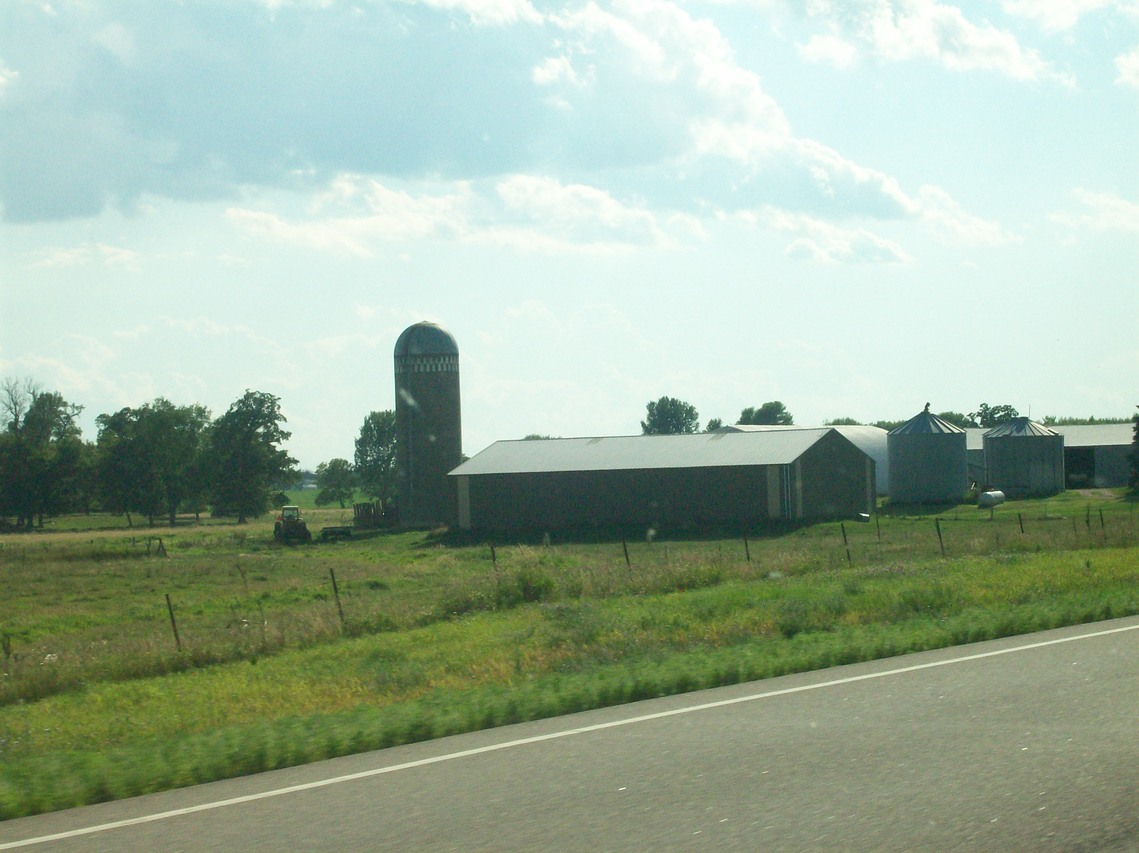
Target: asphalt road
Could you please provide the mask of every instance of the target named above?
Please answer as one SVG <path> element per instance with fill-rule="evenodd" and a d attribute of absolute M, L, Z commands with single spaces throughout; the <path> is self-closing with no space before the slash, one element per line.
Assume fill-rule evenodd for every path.
<path fill-rule="evenodd" d="M 895 850 L 1046 851 L 1139 850 L 1139 620 L 1130 618 L 651 701 L 387 750 L 247 778 L 0 824 L 0 849 L 181 851 L 280 850 Z"/>

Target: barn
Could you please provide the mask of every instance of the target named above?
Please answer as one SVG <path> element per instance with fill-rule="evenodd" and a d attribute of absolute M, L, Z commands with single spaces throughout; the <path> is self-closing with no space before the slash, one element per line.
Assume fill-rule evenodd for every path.
<path fill-rule="evenodd" d="M 1116 424 L 1105 424 L 1053 426 L 1053 430 L 1063 436 L 1064 446 L 1064 467 L 1067 488 L 1105 488 L 1127 486 L 1131 474 L 1130 460 L 1134 437 L 1133 425 L 1129 423 Z"/>
<path fill-rule="evenodd" d="M 1063 437 L 1063 462 L 1066 489 L 1126 487 L 1130 476 L 1130 456 L 1134 436 L 1132 423 L 1115 424 L 1069 425 L 1050 425 L 1050 429 Z M 979 483 L 987 483 L 990 479 L 985 466 L 984 443 L 985 429 L 967 429 L 970 480 Z"/>
<path fill-rule="evenodd" d="M 656 528 L 687 528 L 718 524 L 850 517 L 873 510 L 876 501 L 874 460 L 834 428 L 674 435 L 499 441 L 450 472 L 457 482 L 459 525 L 466 529 L 558 529 L 595 526 L 634 525 Z"/>
<path fill-rule="evenodd" d="M 875 485 L 878 496 L 889 495 L 888 464 L 888 450 L 887 431 L 878 427 L 869 425 L 833 425 L 832 427 L 873 459 L 875 463 L 876 479 Z M 745 425 L 738 424 L 719 427 L 720 431 L 736 432 L 753 431 L 811 429 L 816 428 L 796 425 Z"/>

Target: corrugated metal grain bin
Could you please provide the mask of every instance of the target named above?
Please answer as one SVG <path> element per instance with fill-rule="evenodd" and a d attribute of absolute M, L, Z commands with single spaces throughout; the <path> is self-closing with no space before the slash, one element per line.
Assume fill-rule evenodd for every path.
<path fill-rule="evenodd" d="M 968 487 L 966 434 L 964 430 L 929 412 L 928 403 L 925 410 L 888 434 L 887 447 L 889 474 L 890 501 L 895 504 L 916 503 L 952 503 L 960 501 Z"/>
<path fill-rule="evenodd" d="M 988 481 L 991 486 L 1001 490 L 1010 497 L 1046 496 L 1058 493 L 1065 488 L 1064 459 L 1064 439 L 1062 435 L 1025 417 L 1018 417 L 985 432 L 984 445 Z"/>

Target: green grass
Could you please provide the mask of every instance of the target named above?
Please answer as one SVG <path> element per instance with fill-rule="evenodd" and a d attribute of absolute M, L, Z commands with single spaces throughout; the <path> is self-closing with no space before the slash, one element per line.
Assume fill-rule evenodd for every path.
<path fill-rule="evenodd" d="M 967 506 L 884 516 L 872 524 L 836 523 L 718 535 L 674 533 L 649 541 L 640 531 L 604 531 L 546 541 L 540 532 L 491 543 L 456 534 L 379 532 L 340 543 L 292 547 L 272 543 L 270 518 L 248 525 L 187 526 L 145 535 L 113 530 L 0 536 L 0 577 L 6 596 L 0 631 L 0 818 L 8 818 L 548 715 L 1079 622 L 1139 613 L 1139 531 L 1133 505 L 1117 496 L 1072 494 L 1045 501 L 1010 503 L 992 515 Z M 311 525 L 338 523 L 338 509 L 308 511 Z M 177 644 L 165 596 L 175 609 Z"/>

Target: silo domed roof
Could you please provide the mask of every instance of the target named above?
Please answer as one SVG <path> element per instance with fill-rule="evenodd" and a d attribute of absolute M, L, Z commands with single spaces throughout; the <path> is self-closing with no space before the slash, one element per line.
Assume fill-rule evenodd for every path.
<path fill-rule="evenodd" d="M 1058 433 L 1038 423 L 1032 421 L 1027 417 L 1016 417 L 991 429 L 985 433 L 985 438 L 1020 436 L 1058 436 Z"/>
<path fill-rule="evenodd" d="M 929 403 L 923 411 L 902 425 L 891 431 L 890 435 L 943 434 L 964 433 L 963 429 L 929 412 Z"/>
<path fill-rule="evenodd" d="M 413 325 L 404 330 L 397 340 L 394 351 L 396 357 L 408 357 L 432 355 L 449 355 L 458 356 L 458 348 L 454 336 L 436 324 L 424 321 Z"/>

